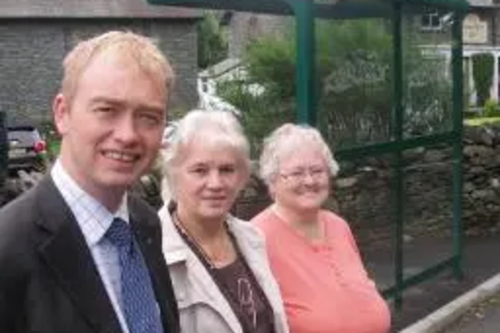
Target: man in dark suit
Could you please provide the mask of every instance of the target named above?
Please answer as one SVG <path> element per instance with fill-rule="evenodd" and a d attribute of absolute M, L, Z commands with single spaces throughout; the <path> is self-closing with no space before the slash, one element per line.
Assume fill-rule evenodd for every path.
<path fill-rule="evenodd" d="M 139 199 L 133 197 L 126 192 L 149 168 L 157 155 L 166 119 L 166 107 L 173 80 L 173 73 L 169 63 L 150 39 L 133 33 L 114 31 L 79 43 L 63 61 L 64 74 L 60 93 L 54 98 L 53 109 L 55 124 L 62 138 L 60 154 L 50 173 L 35 188 L 0 210 L 0 333 L 34 332 L 43 333 L 82 333 L 91 332 L 158 333 L 179 331 L 177 307 L 168 272 L 161 253 L 161 232 L 157 214 Z"/>

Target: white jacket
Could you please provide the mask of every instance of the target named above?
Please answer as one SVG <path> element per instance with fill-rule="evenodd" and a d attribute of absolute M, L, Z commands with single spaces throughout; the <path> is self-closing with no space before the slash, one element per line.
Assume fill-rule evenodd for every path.
<path fill-rule="evenodd" d="M 158 212 L 162 223 L 162 243 L 163 253 L 169 269 L 179 309 L 181 332 L 186 333 L 243 333 L 242 328 L 236 316 L 203 264 L 184 241 L 174 225 L 167 207 L 165 206 Z M 233 217 L 228 217 L 228 226 L 234 235 L 243 255 L 274 311 L 275 333 L 289 333 L 282 300 L 278 286 L 272 274 L 268 263 L 264 240 L 259 231 L 248 222 L 241 221 Z"/>

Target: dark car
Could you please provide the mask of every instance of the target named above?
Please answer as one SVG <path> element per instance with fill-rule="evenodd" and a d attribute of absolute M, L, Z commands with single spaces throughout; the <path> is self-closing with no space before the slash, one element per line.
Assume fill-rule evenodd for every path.
<path fill-rule="evenodd" d="M 37 171 L 44 171 L 46 164 L 46 144 L 35 127 L 31 126 L 16 126 L 7 128 L 7 137 L 9 145 L 8 156 L 8 169 L 10 173 L 20 171 L 18 170 Z"/>
<path fill-rule="evenodd" d="M 7 175 L 8 151 L 7 130 L 5 123 L 5 113 L 0 110 L 0 205 L 2 201 L 2 196 L 4 185 Z"/>

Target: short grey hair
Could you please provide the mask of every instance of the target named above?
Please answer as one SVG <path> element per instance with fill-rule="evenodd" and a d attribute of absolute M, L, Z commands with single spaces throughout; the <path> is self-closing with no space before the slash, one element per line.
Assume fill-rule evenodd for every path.
<path fill-rule="evenodd" d="M 165 147 L 161 151 L 161 167 L 163 176 L 162 185 L 162 198 L 165 203 L 175 198 L 175 180 L 173 176 L 173 172 L 177 166 L 179 159 L 185 156 L 185 150 L 194 139 L 198 138 L 202 138 L 204 144 L 208 147 L 213 147 L 232 148 L 237 154 L 246 177 L 248 177 L 250 171 L 249 144 L 242 127 L 236 117 L 230 112 L 218 110 L 208 110 L 196 109 L 187 113 L 183 118 L 171 124 L 170 128 L 166 128 L 167 135 L 164 139 Z"/>
<path fill-rule="evenodd" d="M 272 183 L 279 172 L 282 158 L 296 151 L 298 147 L 318 148 L 327 163 L 329 171 L 332 176 L 336 176 L 339 170 L 339 166 L 328 146 L 318 130 L 308 125 L 301 125 L 286 123 L 275 130 L 267 137 L 264 139 L 264 143 L 259 163 L 260 168 L 259 173 L 262 180 L 268 185 Z"/>

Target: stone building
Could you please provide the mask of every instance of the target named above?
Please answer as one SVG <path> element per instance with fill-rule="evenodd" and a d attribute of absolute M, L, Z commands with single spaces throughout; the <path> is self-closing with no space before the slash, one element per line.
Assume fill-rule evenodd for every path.
<path fill-rule="evenodd" d="M 469 0 L 471 7 L 470 13 L 465 17 L 463 34 L 464 42 L 464 60 L 466 71 L 465 83 L 467 84 L 470 91 L 474 92 L 474 85 L 472 77 L 472 65 L 471 56 L 478 53 L 490 53 L 494 56 L 493 83 L 490 90 L 490 97 L 496 100 L 500 99 L 500 39 L 500 1 L 496 0 Z"/>
<path fill-rule="evenodd" d="M 464 67 L 464 86 L 470 94 L 470 103 L 474 105 L 476 100 L 474 88 L 472 63 L 471 59 L 474 54 L 483 53 L 490 53 L 494 56 L 493 81 L 490 91 L 490 97 L 496 100 L 500 100 L 500 0 L 468 0 L 470 8 L 463 22 L 463 45 Z M 434 41 L 439 40 L 439 35 L 446 37 L 440 46 L 445 54 L 450 55 L 450 37 L 451 21 L 452 17 L 449 13 L 430 10 L 420 17 L 420 30 L 423 35 L 431 35 Z"/>
<path fill-rule="evenodd" d="M 195 105 L 197 101 L 196 85 L 197 63 L 196 23 L 202 14 L 197 10 L 174 7 L 154 6 L 148 4 L 146 0 L 89 0 L 85 1 L 69 0 L 3 0 L 1 4 L 0 17 L 0 111 L 7 113 L 7 124 L 39 124 L 51 118 L 50 113 L 52 98 L 58 90 L 62 73 L 61 63 L 64 56 L 78 40 L 112 29 L 122 29 L 134 31 L 153 37 L 158 41 L 160 47 L 170 59 L 176 72 L 177 82 L 171 105 L 173 109 L 186 109 Z"/>
<path fill-rule="evenodd" d="M 226 12 L 225 18 L 227 22 L 229 31 L 228 50 L 228 56 L 231 58 L 239 58 L 245 53 L 245 49 L 251 40 L 262 36 L 272 34 L 280 34 L 287 28 L 287 24 L 293 22 L 291 18 L 284 16 L 270 15 L 242 12 Z"/>

